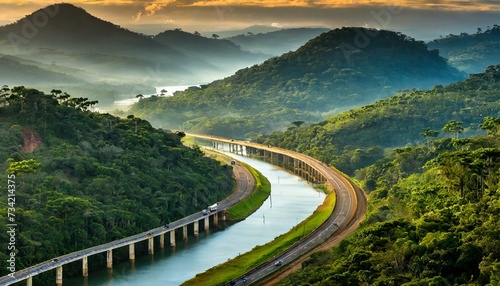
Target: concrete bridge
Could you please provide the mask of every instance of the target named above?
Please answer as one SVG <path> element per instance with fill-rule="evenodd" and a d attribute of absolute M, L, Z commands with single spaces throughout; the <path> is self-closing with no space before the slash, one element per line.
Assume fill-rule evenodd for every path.
<path fill-rule="evenodd" d="M 51 260 L 16 272 L 11 276 L 5 276 L 0 278 L 0 285 L 10 285 L 21 281 L 26 280 L 26 285 L 32 286 L 32 278 L 36 275 L 56 268 L 56 285 L 63 285 L 63 265 L 80 260 L 82 263 L 82 274 L 84 277 L 89 275 L 88 260 L 89 256 L 105 252 L 107 259 L 107 269 L 113 268 L 113 250 L 122 247 L 129 247 L 129 260 L 135 260 L 135 244 L 142 241 L 148 241 L 148 254 L 154 254 L 155 249 L 155 245 L 161 248 L 165 248 L 166 236 L 171 246 L 176 246 L 176 233 L 181 232 L 184 240 L 188 237 L 188 226 L 194 235 L 199 235 L 201 226 L 207 233 L 211 223 L 216 226 L 220 219 L 224 220 L 224 210 L 227 206 L 221 204 L 219 209 L 208 213 L 200 212 L 155 229 L 129 237 L 83 250 L 58 257 Z"/>
<path fill-rule="evenodd" d="M 55 269 L 56 271 L 56 285 L 63 285 L 63 266 L 76 261 L 81 261 L 82 267 L 82 275 L 85 277 L 89 275 L 88 257 L 101 253 L 106 253 L 108 270 L 113 267 L 113 250 L 118 248 L 127 247 L 130 260 L 135 260 L 135 245 L 140 242 L 147 241 L 148 249 L 149 254 L 154 254 L 155 246 L 163 249 L 168 242 L 174 248 L 176 245 L 176 237 L 182 233 L 182 238 L 187 241 L 188 235 L 188 231 L 196 236 L 199 235 L 200 230 L 209 231 L 210 225 L 218 225 L 219 221 L 225 221 L 226 209 L 237 203 L 252 192 L 255 184 L 254 179 L 250 172 L 243 166 L 236 164 L 233 169 L 237 182 L 237 188 L 233 195 L 222 201 L 217 203 L 217 208 L 209 212 L 202 210 L 196 213 L 181 219 L 148 231 L 132 236 L 61 256 L 24 269 L 16 272 L 11 275 L 0 277 L 0 285 L 5 286 L 26 280 L 26 286 L 32 286 L 33 282 L 33 277 L 41 273 Z"/>
<path fill-rule="evenodd" d="M 200 145 L 210 146 L 215 149 L 222 150 L 246 156 L 251 156 L 288 170 L 313 184 L 318 183 L 323 184 L 328 190 L 336 193 L 336 202 L 335 207 L 329 218 L 318 228 L 309 235 L 269 261 L 265 262 L 236 279 L 228 285 L 273 285 L 277 283 L 270 278 L 273 273 L 299 266 L 302 259 L 325 243 L 326 248 L 339 242 L 353 232 L 362 220 L 366 211 L 367 201 L 362 190 L 353 183 L 347 177 L 337 170 L 316 159 L 300 153 L 276 147 L 249 142 L 211 136 L 193 135 Z M 278 260 L 280 267 L 275 267 Z"/>
<path fill-rule="evenodd" d="M 204 140 L 204 144 L 198 144 L 246 156 L 258 157 L 262 160 L 291 171 L 311 183 L 324 184 L 328 190 L 337 192 L 337 205 L 331 217 L 321 231 L 321 237 L 316 236 L 313 244 L 309 243 L 307 249 L 319 243 L 334 233 L 345 229 L 364 213 L 358 206 L 358 198 L 362 197 L 350 181 L 341 174 L 320 161 L 299 153 L 279 148 L 248 142 L 210 136 L 192 135 L 199 140 Z M 27 286 L 32 286 L 32 277 L 46 271 L 56 269 L 56 285 L 63 285 L 63 265 L 77 261 L 82 261 L 82 273 L 84 277 L 89 275 L 88 256 L 106 252 L 107 262 L 107 268 L 113 268 L 113 250 L 122 247 L 129 247 L 129 260 L 135 260 L 135 244 L 147 240 L 149 253 L 154 254 L 155 245 L 161 248 L 165 247 L 166 235 L 169 239 L 170 246 L 176 246 L 176 232 L 182 232 L 183 239 L 187 239 L 188 228 L 191 224 L 194 235 L 198 235 L 200 230 L 200 224 L 207 232 L 211 223 L 216 226 L 220 220 L 225 220 L 225 210 L 239 201 L 244 196 L 249 192 L 244 190 L 238 190 L 237 194 L 219 203 L 217 209 L 209 213 L 202 211 L 163 226 L 129 237 L 65 255 L 16 272 L 11 276 L 0 277 L 0 285 L 10 285 L 25 280 Z M 240 189 L 249 189 L 248 181 L 253 180 L 247 170 L 245 173 L 242 166 L 237 166 L 237 176 L 239 180 Z M 268 266 L 267 274 L 263 271 L 264 267 L 260 267 L 258 272 L 249 273 L 245 276 L 253 275 L 260 279 L 276 269 Z M 305 250 L 296 251 L 296 256 L 302 255 Z M 291 249 L 283 254 L 289 255 L 295 250 Z"/>

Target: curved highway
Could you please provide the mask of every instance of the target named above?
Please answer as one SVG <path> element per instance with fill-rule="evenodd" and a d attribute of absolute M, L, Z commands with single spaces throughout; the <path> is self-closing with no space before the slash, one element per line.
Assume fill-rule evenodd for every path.
<path fill-rule="evenodd" d="M 76 261 L 81 260 L 85 257 L 104 252 L 114 249 L 127 246 L 131 244 L 146 240 L 171 231 L 184 226 L 206 218 L 202 211 L 201 211 L 171 223 L 166 226 L 162 226 L 139 234 L 86 249 L 61 256 L 18 271 L 14 273 L 13 277 L 8 275 L 0 278 L 0 285 L 5 286 L 16 283 L 66 264 Z M 248 196 L 253 190 L 255 185 L 255 181 L 249 170 L 239 164 L 235 164 L 233 170 L 237 185 L 232 195 L 220 202 L 217 211 L 220 212 L 236 204 L 242 199 Z M 225 159 L 228 163 L 231 159 Z"/>
<path fill-rule="evenodd" d="M 334 189 L 337 198 L 334 210 L 327 221 L 309 235 L 284 252 L 240 277 L 230 282 L 230 285 L 246 285 L 253 284 L 258 282 L 262 284 L 263 279 L 280 270 L 313 250 L 327 240 L 337 237 L 344 237 L 351 233 L 357 226 L 362 219 L 366 211 L 366 199 L 363 192 L 341 173 L 318 160 L 303 154 L 288 150 L 249 142 L 210 136 L 190 134 L 188 135 L 204 139 L 256 148 L 288 156 L 302 161 L 319 171 L 327 179 L 326 183 L 329 187 Z"/>

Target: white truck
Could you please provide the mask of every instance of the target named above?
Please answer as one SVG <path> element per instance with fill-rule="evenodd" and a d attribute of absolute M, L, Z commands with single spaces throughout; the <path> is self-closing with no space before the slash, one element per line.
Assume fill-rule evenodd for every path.
<path fill-rule="evenodd" d="M 208 211 L 212 212 L 217 210 L 218 204 L 219 203 L 216 203 L 210 206 L 208 206 Z"/>

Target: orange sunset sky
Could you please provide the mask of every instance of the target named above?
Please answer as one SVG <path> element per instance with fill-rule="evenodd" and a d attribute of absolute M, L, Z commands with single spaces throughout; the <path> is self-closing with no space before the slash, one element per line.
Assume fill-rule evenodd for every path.
<path fill-rule="evenodd" d="M 400 31 L 416 38 L 427 39 L 451 33 L 474 32 L 479 28 L 500 24 L 500 0 L 465 1 L 461 0 L 414 0 L 396 1 L 366 0 L 288 0 L 248 0 L 244 1 L 228 0 L 174 0 L 152 1 L 122 0 L 78 0 L 64 2 L 79 6 L 98 17 L 136 31 L 151 34 L 174 28 L 181 28 L 187 31 L 215 31 L 239 29 L 254 25 L 266 25 L 285 28 L 309 26 L 334 28 L 344 26 L 368 26 Z M 9 24 L 36 10 L 58 2 L 45 0 L 37 1 L 0 0 L 0 25 Z"/>

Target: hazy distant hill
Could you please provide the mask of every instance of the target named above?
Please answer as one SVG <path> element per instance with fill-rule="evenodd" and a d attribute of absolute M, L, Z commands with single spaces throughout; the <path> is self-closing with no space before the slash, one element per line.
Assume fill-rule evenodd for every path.
<path fill-rule="evenodd" d="M 224 31 L 220 31 L 202 32 L 202 36 L 203 35 L 207 37 L 211 37 L 214 34 L 216 34 L 222 38 L 227 38 L 235 36 L 242 34 L 252 33 L 254 34 L 263 33 L 267 33 L 281 30 L 281 28 L 273 27 L 274 26 L 260 25 L 255 25 L 242 29 L 230 30 Z"/>
<path fill-rule="evenodd" d="M 428 45 L 430 49 L 438 49 L 443 57 L 448 58 L 450 64 L 460 70 L 470 73 L 475 73 L 480 72 L 488 66 L 500 63 L 500 27 L 494 24 L 493 28 L 484 31 L 478 30 L 477 34 L 471 34 L 463 33 L 459 35 L 450 35 L 444 38 L 431 41 Z"/>
<path fill-rule="evenodd" d="M 214 65 L 226 69 L 231 68 L 233 72 L 239 69 L 265 60 L 268 56 L 261 54 L 244 51 L 237 45 L 231 41 L 223 39 L 206 38 L 198 34 L 193 34 L 178 30 L 168 30 L 155 36 L 153 39 L 160 43 L 171 47 L 176 50 L 194 58 L 201 59 Z"/>
<path fill-rule="evenodd" d="M 35 65 L 23 63 L 20 61 L 12 57 L 4 56 L 0 55 L 0 85 L 21 85 L 25 82 L 29 82 L 35 85 L 49 85 L 69 84 L 82 83 L 72 76 L 43 69 Z"/>
<path fill-rule="evenodd" d="M 268 60 L 262 64 L 238 71 L 235 75 L 199 88 L 194 87 L 171 98 L 155 98 L 141 100 L 132 111 L 168 128 L 187 128 L 195 131 L 241 137 L 248 132 L 267 132 L 281 128 L 295 120 L 316 121 L 353 106 L 369 103 L 389 96 L 396 90 L 406 88 L 427 88 L 437 84 L 444 84 L 460 80 L 464 77 L 435 52 L 429 51 L 424 43 L 395 32 L 370 30 L 359 28 L 342 28 L 325 33 L 310 41 L 296 51 Z M 369 38 L 363 46 L 359 45 L 359 34 L 378 36 Z"/>
<path fill-rule="evenodd" d="M 100 73 L 111 78 L 124 77 L 137 77 L 154 82 L 162 79 L 167 80 L 175 76 L 176 79 L 188 78 L 196 80 L 215 78 L 214 72 L 220 72 L 213 66 L 201 60 L 189 57 L 171 48 L 156 41 L 150 37 L 127 30 L 109 22 L 94 17 L 81 8 L 68 4 L 56 4 L 39 10 L 12 24 L 0 27 L 0 48 L 2 52 L 47 63 L 54 63 L 58 65 L 78 68 L 82 67 L 95 73 Z M 105 70 L 101 70 L 103 66 L 107 66 Z"/>
<path fill-rule="evenodd" d="M 253 33 L 240 34 L 236 36 L 228 38 L 227 39 L 241 46 L 243 50 L 262 53 L 274 56 L 277 56 L 287 52 L 295 50 L 311 39 L 315 38 L 321 33 L 329 31 L 329 29 L 323 28 L 296 28 L 292 29 L 286 29 L 270 32 L 257 34 Z"/>

